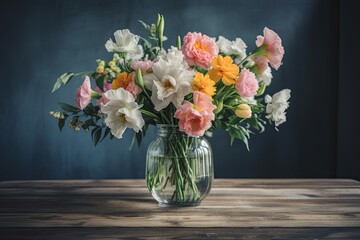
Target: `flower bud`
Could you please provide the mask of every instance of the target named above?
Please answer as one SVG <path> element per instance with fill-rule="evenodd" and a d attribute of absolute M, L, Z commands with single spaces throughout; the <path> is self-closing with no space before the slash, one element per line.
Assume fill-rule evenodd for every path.
<path fill-rule="evenodd" d="M 139 69 L 137 69 L 135 76 L 135 81 L 138 86 L 143 90 L 144 90 L 144 84 L 142 75 L 140 67 Z"/>
<path fill-rule="evenodd" d="M 239 118 L 251 118 L 252 114 L 251 107 L 247 104 L 241 104 L 236 108 L 235 113 Z"/>
<path fill-rule="evenodd" d="M 258 90 L 256 96 L 262 96 L 260 95 L 264 94 L 266 88 L 266 84 L 264 83 L 263 83 Z"/>
<path fill-rule="evenodd" d="M 163 36 L 164 30 L 164 26 L 165 24 L 163 15 L 160 15 L 160 20 L 157 26 L 157 32 L 159 41 L 159 45 L 161 49 L 162 48 Z"/>
<path fill-rule="evenodd" d="M 221 111 L 223 108 L 223 101 L 218 102 L 216 104 L 217 108 L 213 111 L 214 114 L 218 114 L 220 111 L 221 113 Z"/>
<path fill-rule="evenodd" d="M 177 38 L 177 40 L 176 45 L 179 51 L 180 49 L 181 51 L 181 39 L 179 35 Z"/>

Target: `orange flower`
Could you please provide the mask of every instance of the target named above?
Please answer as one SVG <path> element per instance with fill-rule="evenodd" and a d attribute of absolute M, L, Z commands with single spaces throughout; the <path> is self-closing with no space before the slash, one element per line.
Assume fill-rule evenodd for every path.
<path fill-rule="evenodd" d="M 222 78 L 223 83 L 228 86 L 236 83 L 236 80 L 239 73 L 239 67 L 233 63 L 232 57 L 226 56 L 224 58 L 220 55 L 217 56 L 217 57 L 213 59 L 211 64 L 213 68 L 207 73 L 209 74 L 211 79 L 212 79 L 216 82 L 220 80 Z"/>
<path fill-rule="evenodd" d="M 212 99 L 212 96 L 215 94 L 216 88 L 214 87 L 215 83 L 214 81 L 210 79 L 208 74 L 205 75 L 205 76 L 201 73 L 197 72 L 194 78 L 194 83 L 192 84 L 192 88 L 194 91 L 198 91 L 203 93 L 205 94 Z"/>
<path fill-rule="evenodd" d="M 132 81 L 132 79 L 131 74 L 129 74 L 125 72 L 121 73 L 120 73 L 114 81 L 113 79 L 112 85 L 112 89 L 115 90 L 121 88 L 125 89 L 126 90 L 129 85 Z"/>

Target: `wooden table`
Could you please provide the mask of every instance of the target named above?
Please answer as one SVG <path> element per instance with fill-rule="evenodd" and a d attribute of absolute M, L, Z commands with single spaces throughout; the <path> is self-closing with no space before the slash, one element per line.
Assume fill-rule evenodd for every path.
<path fill-rule="evenodd" d="M 199 207 L 183 208 L 160 208 L 150 195 L 143 180 L 84 180 L 62 181 L 22 181 L 0 182 L 0 239 L 122 239 L 126 238 L 149 239 L 308 239 L 360 239 L 360 183 L 353 180 L 335 179 L 299 180 L 301 179 L 263 180 L 217 179 L 211 192 Z"/>

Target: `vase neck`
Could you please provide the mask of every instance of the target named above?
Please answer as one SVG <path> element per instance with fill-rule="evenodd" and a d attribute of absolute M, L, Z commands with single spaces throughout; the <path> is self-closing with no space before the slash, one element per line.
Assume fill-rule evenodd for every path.
<path fill-rule="evenodd" d="M 162 137 L 166 137 L 175 136 L 180 137 L 184 136 L 185 137 L 187 136 L 186 133 L 183 132 L 178 129 L 180 128 L 176 125 L 158 124 L 157 127 L 157 132 L 158 136 Z"/>

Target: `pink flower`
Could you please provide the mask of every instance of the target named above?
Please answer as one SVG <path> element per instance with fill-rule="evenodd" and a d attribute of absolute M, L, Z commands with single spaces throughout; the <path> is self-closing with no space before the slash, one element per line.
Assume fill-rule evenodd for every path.
<path fill-rule="evenodd" d="M 193 95 L 194 104 L 187 102 L 182 105 L 175 113 L 174 117 L 179 119 L 179 129 L 184 132 L 190 136 L 202 136 L 205 132 L 205 131 L 211 127 L 211 121 L 213 121 L 215 117 L 213 111 L 217 106 L 213 105 L 209 97 L 203 93 L 199 92 L 200 91 L 195 91 Z"/>
<path fill-rule="evenodd" d="M 136 100 L 137 95 L 142 92 L 142 89 L 136 84 L 135 79 L 135 72 L 133 72 L 129 74 L 132 80 L 133 81 L 129 82 L 128 87 L 127 85 L 126 90 L 130 92 L 134 97 Z"/>
<path fill-rule="evenodd" d="M 252 58 L 252 59 L 255 63 L 255 68 L 254 66 L 255 73 L 259 75 L 263 74 L 265 70 L 269 67 L 268 64 L 268 63 L 267 59 L 263 58 L 264 57 L 255 56 L 253 57 Z"/>
<path fill-rule="evenodd" d="M 90 79 L 87 75 L 82 85 L 77 89 L 77 93 L 76 104 L 79 109 L 83 110 L 91 101 L 91 91 L 92 93 Z"/>
<path fill-rule="evenodd" d="M 96 105 L 99 106 L 105 105 L 105 104 L 109 102 L 109 100 L 110 99 L 106 98 L 105 94 L 102 94 L 101 98 L 96 101 Z"/>
<path fill-rule="evenodd" d="M 142 89 L 136 84 L 135 79 L 135 72 L 131 72 L 133 73 L 130 73 L 132 79 L 131 83 L 130 81 L 126 89 L 126 90 L 130 92 L 134 97 L 136 100 L 137 95 L 142 92 Z"/>
<path fill-rule="evenodd" d="M 277 70 L 280 67 L 284 53 L 284 49 L 282 45 L 282 42 L 278 34 L 271 30 L 266 27 L 265 27 L 263 33 L 264 31 L 264 36 L 258 36 L 256 42 L 257 47 L 265 46 L 265 52 L 261 55 L 264 57 L 268 59 L 272 67 Z"/>
<path fill-rule="evenodd" d="M 98 106 L 105 105 L 109 100 L 105 97 L 104 93 L 107 92 L 107 91 L 112 89 L 112 83 L 108 83 L 105 79 L 104 81 L 104 85 L 103 87 L 104 91 L 103 91 L 98 87 L 94 88 L 96 89 L 94 90 L 102 95 L 101 98 L 96 100 L 96 106 Z"/>
<path fill-rule="evenodd" d="M 131 64 L 131 68 L 136 72 L 139 69 L 141 69 L 141 73 L 144 74 L 153 66 L 154 62 L 149 60 L 145 61 L 135 61 Z"/>
<path fill-rule="evenodd" d="M 245 69 L 242 69 L 239 77 L 235 85 L 235 87 L 241 97 L 246 98 L 255 96 L 259 87 L 258 82 L 256 78 L 254 73 L 250 72 L 248 69 L 244 68 Z"/>
<path fill-rule="evenodd" d="M 103 90 L 105 91 L 103 91 L 98 87 L 95 88 L 95 91 L 101 94 L 107 91 L 112 89 L 112 83 L 110 83 L 105 80 L 104 79 L 104 83 Z"/>
<path fill-rule="evenodd" d="M 189 32 L 184 38 L 183 42 L 182 51 L 185 57 L 186 62 L 191 66 L 195 65 L 208 70 L 211 66 L 211 62 L 214 57 L 218 55 L 219 50 L 214 39 L 200 33 L 195 32 L 191 33 Z"/>

